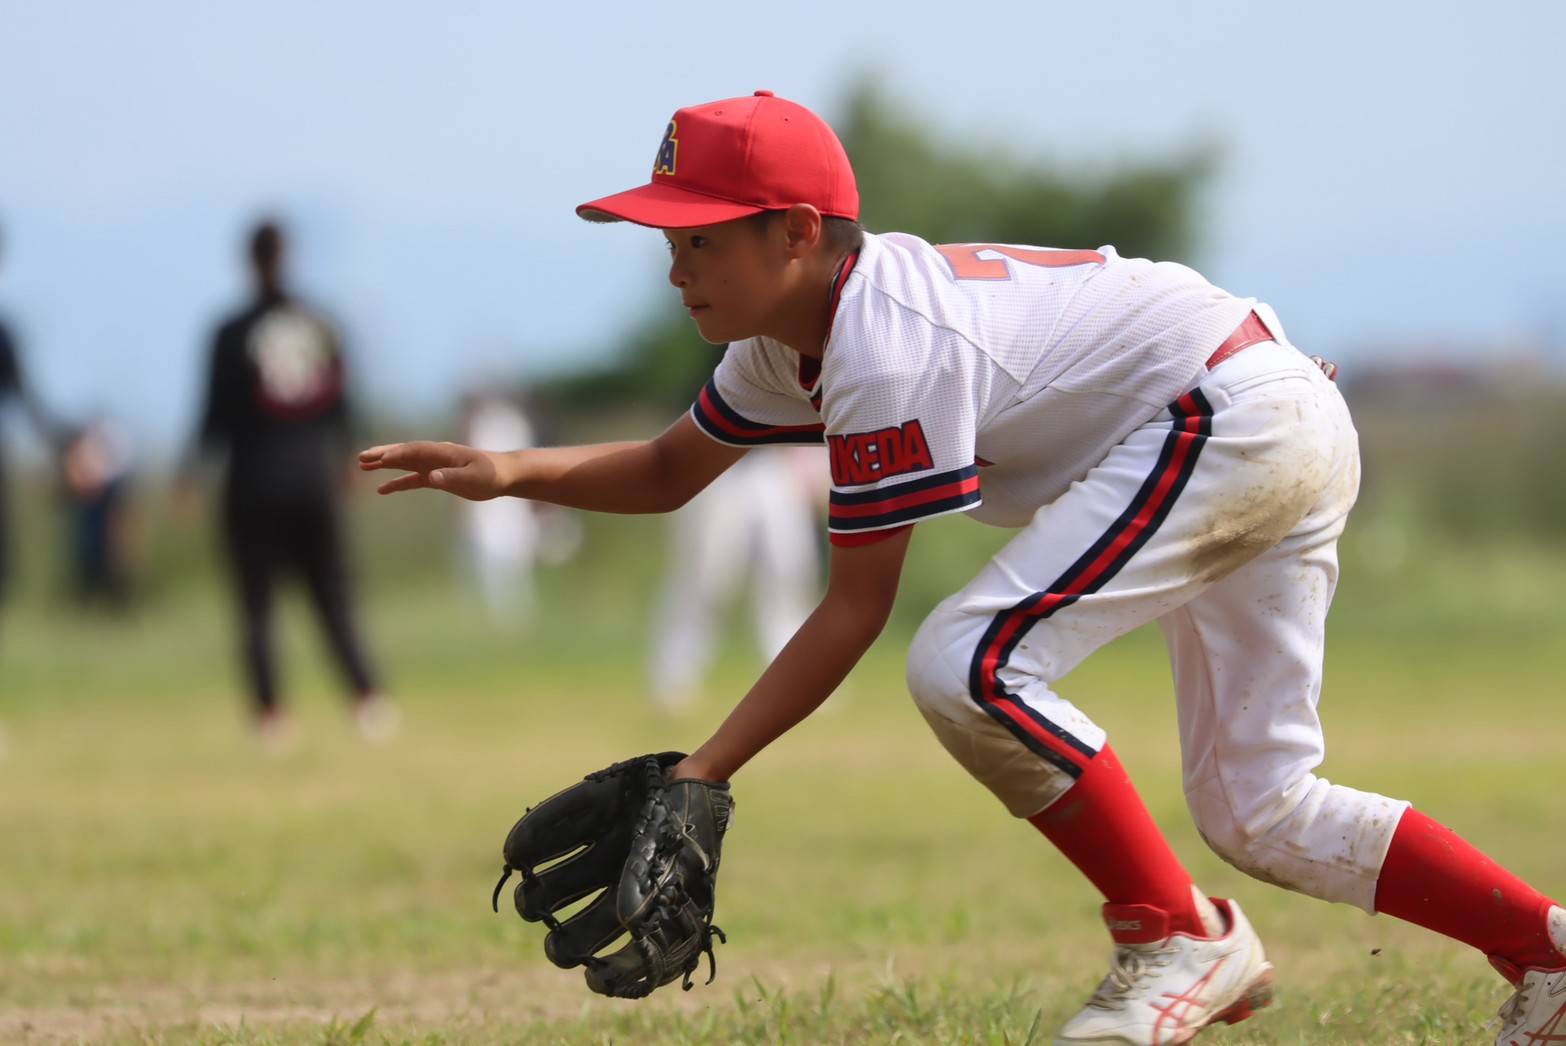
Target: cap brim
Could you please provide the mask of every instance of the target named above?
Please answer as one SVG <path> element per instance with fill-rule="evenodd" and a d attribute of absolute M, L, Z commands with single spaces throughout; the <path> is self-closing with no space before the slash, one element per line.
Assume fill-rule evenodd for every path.
<path fill-rule="evenodd" d="M 655 228 L 689 228 L 716 224 L 756 214 L 766 208 L 717 198 L 661 183 L 651 183 L 580 205 L 575 212 L 583 219 L 595 222 L 611 222 L 624 221 Z"/>

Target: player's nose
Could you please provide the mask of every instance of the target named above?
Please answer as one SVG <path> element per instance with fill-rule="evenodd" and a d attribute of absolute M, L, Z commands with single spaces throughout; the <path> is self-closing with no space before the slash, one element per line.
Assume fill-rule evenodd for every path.
<path fill-rule="evenodd" d="M 676 257 L 671 260 L 668 277 L 670 283 L 677 288 L 684 288 L 690 284 L 690 276 L 688 268 Z"/>

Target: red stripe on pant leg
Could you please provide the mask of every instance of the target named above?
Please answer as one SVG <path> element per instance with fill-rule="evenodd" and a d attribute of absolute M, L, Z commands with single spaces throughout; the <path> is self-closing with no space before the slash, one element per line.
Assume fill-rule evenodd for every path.
<path fill-rule="evenodd" d="M 1019 707 L 1019 702 L 1009 697 L 990 702 L 989 709 L 1003 715 L 1038 743 L 1080 770 L 1084 769 L 1091 757 L 1044 728 Z"/>
<path fill-rule="evenodd" d="M 982 660 L 983 665 L 984 693 L 980 696 L 985 700 L 994 700 L 1001 695 L 998 673 L 1001 654 L 1013 635 L 1032 619 L 1049 615 L 1065 598 L 1055 593 L 1045 593 L 1042 599 L 1027 611 L 1011 614 L 990 644 Z"/>
<path fill-rule="evenodd" d="M 1181 434 L 1176 437 L 1173 452 L 1150 494 L 1131 521 L 1118 533 L 1104 552 L 1062 590 L 1065 595 L 1079 594 L 1096 582 L 1123 553 L 1147 528 L 1165 502 L 1186 466 L 1186 462 L 1197 442 L 1194 437 Z"/>
<path fill-rule="evenodd" d="M 1210 411 L 1204 398 L 1194 391 L 1173 408 L 1177 426 L 1164 441 L 1156 470 L 1144 480 L 1132 502 L 1109 529 L 1046 591 L 1034 594 L 993 618 L 973 656 L 969 685 L 972 698 L 994 718 L 1008 726 L 1023 743 L 1070 775 L 1081 776 L 1084 764 L 1096 754 L 1092 748 L 1005 690 L 998 677 L 1011 648 L 1034 620 L 1048 616 L 1088 592 L 1095 590 L 1122 565 L 1158 524 L 1189 477 L 1207 433 Z"/>
<path fill-rule="evenodd" d="M 1044 597 L 1024 611 L 1015 613 L 995 636 L 982 659 L 984 685 L 981 699 L 992 701 L 999 690 L 998 673 L 1001 655 L 1010 639 L 1024 623 L 1051 613 L 1067 598 L 1081 594 L 1098 580 L 1148 526 L 1163 504 L 1185 466 L 1196 439 L 1182 436 L 1176 440 L 1175 450 L 1159 477 L 1151 496 L 1128 525 L 1121 530 L 1102 554 L 1061 589 L 1048 591 Z"/>
<path fill-rule="evenodd" d="M 1069 588 L 1067 592 L 1079 592 L 1098 578 L 1117 560 L 1127 547 L 1141 535 L 1167 500 L 1170 491 L 1177 482 L 1192 448 L 1196 445 L 1196 438 L 1183 436 L 1176 439 L 1175 450 L 1152 492 L 1129 525 L 1123 528 L 1110 545 Z"/>

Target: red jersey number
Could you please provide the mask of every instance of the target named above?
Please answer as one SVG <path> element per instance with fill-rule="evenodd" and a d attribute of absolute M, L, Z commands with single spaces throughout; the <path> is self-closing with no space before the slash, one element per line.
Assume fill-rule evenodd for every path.
<path fill-rule="evenodd" d="M 1012 278 L 1006 259 L 1042 267 L 1066 267 L 1087 264 L 1103 264 L 1106 260 L 1100 252 L 1083 250 L 1047 250 L 985 244 L 947 244 L 934 247 L 946 260 L 958 280 L 1002 280 Z M 1002 259 L 979 257 L 983 251 L 1003 255 Z"/>

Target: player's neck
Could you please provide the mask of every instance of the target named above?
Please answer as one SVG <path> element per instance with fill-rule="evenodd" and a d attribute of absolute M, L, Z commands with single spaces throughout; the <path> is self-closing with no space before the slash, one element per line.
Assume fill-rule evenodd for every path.
<path fill-rule="evenodd" d="M 845 258 L 821 256 L 808 259 L 797 282 L 787 295 L 766 335 L 804 356 L 818 360 L 822 359 L 831 329 L 836 298 L 835 291 L 836 277 L 844 264 Z"/>

